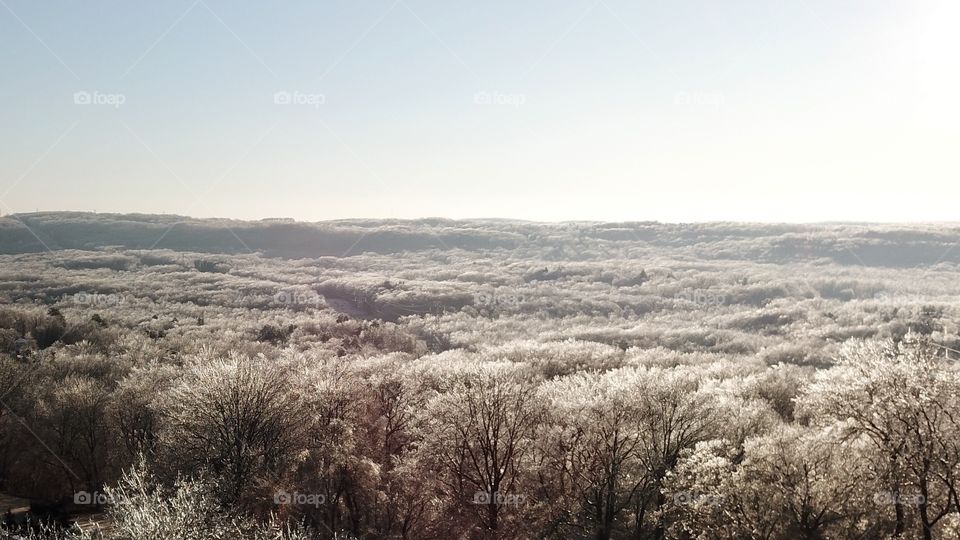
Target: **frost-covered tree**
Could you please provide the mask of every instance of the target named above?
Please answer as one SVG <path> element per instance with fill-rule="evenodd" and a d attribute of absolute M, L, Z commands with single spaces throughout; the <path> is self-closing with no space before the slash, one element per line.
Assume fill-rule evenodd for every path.
<path fill-rule="evenodd" d="M 537 429 L 542 417 L 542 408 L 536 396 L 536 386 L 522 369 L 510 364 L 489 362 L 481 363 L 458 374 L 450 389 L 429 401 L 422 413 L 422 440 L 418 448 L 424 465 L 434 464 L 438 494 L 447 502 L 452 513 L 444 516 L 450 518 L 457 514 L 464 516 L 464 526 L 472 524 L 483 531 L 512 531 L 519 535 L 520 522 L 511 519 L 523 511 L 523 505 L 530 499 L 528 478 L 532 471 Z"/>
<path fill-rule="evenodd" d="M 268 487 L 288 472 L 301 445 L 306 416 L 299 396 L 289 391 L 293 384 L 291 371 L 283 365 L 261 358 L 249 358 L 236 352 L 226 356 L 201 356 L 191 359 L 182 378 L 159 399 L 156 405 L 163 420 L 161 443 L 169 466 L 178 471 L 206 474 L 217 481 L 221 500 L 233 504 L 250 504 L 263 499 Z"/>
<path fill-rule="evenodd" d="M 561 378 L 546 385 L 542 391 L 549 404 L 549 422 L 552 428 L 544 439 L 545 468 L 551 471 L 550 481 L 542 490 L 560 504 L 553 510 L 559 526 L 582 531 L 601 539 L 607 539 L 617 532 L 628 529 L 627 515 L 650 490 L 655 481 L 644 464 L 645 412 L 640 406 L 638 398 L 644 390 L 647 374 L 641 370 L 617 370 L 606 374 L 579 374 Z"/>
<path fill-rule="evenodd" d="M 777 540 L 861 537 L 876 533 L 864 519 L 872 505 L 870 501 L 871 490 L 862 483 L 867 463 L 859 458 L 863 444 L 846 442 L 832 431 L 784 426 L 767 435 L 751 438 L 742 447 L 722 440 L 704 442 L 687 452 L 665 481 L 664 492 L 668 497 L 665 512 L 671 524 L 669 531 L 673 537 L 683 538 L 687 535 L 703 538 L 726 539 L 745 538 Z"/>
<path fill-rule="evenodd" d="M 835 425 L 871 442 L 875 450 L 871 471 L 880 489 L 876 497 L 885 499 L 893 514 L 892 535 L 905 533 L 911 513 L 915 515 L 916 528 L 925 540 L 933 538 L 940 522 L 960 509 L 958 497 L 960 466 L 960 374 L 954 361 L 948 360 L 940 348 L 923 339 L 909 336 L 903 341 L 857 343 L 849 347 L 836 367 L 817 374 L 816 380 L 805 392 L 801 400 L 802 410 L 820 423 Z"/>

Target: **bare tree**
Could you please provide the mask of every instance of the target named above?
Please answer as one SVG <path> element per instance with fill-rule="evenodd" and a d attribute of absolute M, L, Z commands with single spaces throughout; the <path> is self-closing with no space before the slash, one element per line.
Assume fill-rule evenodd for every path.
<path fill-rule="evenodd" d="M 480 365 L 461 375 L 450 390 L 431 401 L 424 412 L 426 420 L 422 450 L 438 467 L 438 483 L 443 494 L 450 500 L 473 509 L 482 530 L 494 533 L 500 531 L 504 518 L 504 509 L 523 502 L 528 494 L 522 493 L 524 469 L 533 452 L 536 430 L 541 417 L 541 408 L 536 398 L 536 385 L 514 366 L 492 363 Z"/>
<path fill-rule="evenodd" d="M 935 526 L 947 515 L 958 512 L 957 479 L 960 451 L 956 442 L 960 434 L 960 376 L 955 365 L 945 360 L 940 350 L 925 340 L 909 336 L 903 343 L 863 343 L 850 347 L 836 367 L 821 373 L 802 398 L 803 411 L 821 421 L 837 423 L 852 433 L 865 436 L 875 447 L 879 458 L 873 465 L 880 475 L 879 482 L 887 487 L 886 498 L 894 510 L 894 536 L 906 530 L 908 509 L 915 509 L 919 532 L 925 540 L 933 538 Z"/>
<path fill-rule="evenodd" d="M 221 495 L 226 502 L 239 504 L 256 502 L 259 494 L 252 490 L 258 480 L 274 481 L 287 471 L 300 444 L 305 418 L 298 397 L 290 393 L 291 375 L 283 366 L 271 363 L 261 358 L 248 358 L 235 353 L 225 357 L 196 359 L 188 368 L 182 380 L 165 394 L 159 403 L 164 420 L 163 445 L 168 458 L 174 461 L 178 470 L 209 473 L 221 482 Z"/>

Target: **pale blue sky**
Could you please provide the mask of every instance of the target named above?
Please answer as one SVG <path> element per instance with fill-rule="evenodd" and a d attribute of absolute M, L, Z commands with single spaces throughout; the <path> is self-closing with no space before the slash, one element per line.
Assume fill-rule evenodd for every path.
<path fill-rule="evenodd" d="M 1 211 L 68 210 L 166 213 L 244 218 L 285 217 L 312 220 L 352 217 L 507 217 L 540 220 L 570 219 L 696 221 L 713 220 L 804 221 L 839 220 L 905 221 L 957 219 L 960 129 L 960 2 L 861 0 L 706 1 L 544 0 L 495 1 L 361 0 L 265 2 L 166 0 L 162 2 L 0 0 L 0 207 Z"/>

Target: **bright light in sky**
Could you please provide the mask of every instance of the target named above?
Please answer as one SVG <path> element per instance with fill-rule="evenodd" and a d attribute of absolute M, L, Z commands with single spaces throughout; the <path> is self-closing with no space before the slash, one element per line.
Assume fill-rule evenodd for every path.
<path fill-rule="evenodd" d="M 821 0 L 716 2 L 710 1 L 544 0 L 474 2 L 443 0 L 360 0 L 268 2 L 173 0 L 162 2 L 42 2 L 1 0 L 0 11 L 0 211 L 53 210 L 168 213 L 245 218 L 284 217 L 312 220 L 352 217 L 505 217 L 526 219 L 823 221 L 828 220 L 901 221 L 956 220 L 955 202 L 960 196 L 960 32 L 960 1 Z"/>

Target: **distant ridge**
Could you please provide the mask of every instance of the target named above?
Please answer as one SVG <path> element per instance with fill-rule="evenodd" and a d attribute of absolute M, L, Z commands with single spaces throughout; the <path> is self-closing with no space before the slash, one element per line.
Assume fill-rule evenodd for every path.
<path fill-rule="evenodd" d="M 575 253 L 603 249 L 618 249 L 636 245 L 690 250 L 691 254 L 708 259 L 748 260 L 773 263 L 826 259 L 849 265 L 904 267 L 960 263 L 960 226 L 943 224 L 892 225 L 846 224 L 777 224 L 729 223 L 665 224 L 653 222 L 608 223 L 594 222 L 541 223 L 502 219 L 350 219 L 310 223 L 281 218 L 247 221 L 227 219 L 201 219 L 176 215 L 114 214 L 76 212 L 17 213 L 0 218 L 0 253 L 13 254 L 63 250 L 150 249 L 229 254 L 255 252 L 269 257 L 302 258 L 355 255 L 366 252 L 389 254 L 406 251 L 461 249 L 465 250 L 518 249 L 533 245 L 551 245 Z"/>

